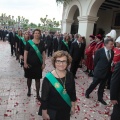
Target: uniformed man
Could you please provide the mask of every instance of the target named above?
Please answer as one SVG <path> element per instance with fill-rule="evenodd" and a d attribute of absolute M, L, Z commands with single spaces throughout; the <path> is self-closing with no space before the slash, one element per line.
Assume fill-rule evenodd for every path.
<path fill-rule="evenodd" d="M 94 56 L 96 51 L 99 49 L 104 47 L 104 45 L 101 34 L 97 34 L 99 35 L 96 35 L 96 41 L 97 43 L 95 47 L 93 52 L 93 56 Z"/>
<path fill-rule="evenodd" d="M 120 35 L 115 42 L 116 42 L 116 47 L 114 49 L 114 56 L 113 61 L 114 67 L 120 60 Z"/>
<path fill-rule="evenodd" d="M 95 47 L 96 44 L 95 37 L 94 35 L 90 35 L 89 37 L 90 39 L 90 43 L 86 49 L 85 52 L 85 54 L 87 58 L 86 59 L 86 63 L 87 69 L 88 70 L 84 71 L 89 73 L 88 76 L 93 77 L 93 51 Z"/>

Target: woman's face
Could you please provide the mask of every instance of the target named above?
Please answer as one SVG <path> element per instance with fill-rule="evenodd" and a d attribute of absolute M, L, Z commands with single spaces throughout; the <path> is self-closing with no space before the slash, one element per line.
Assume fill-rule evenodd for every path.
<path fill-rule="evenodd" d="M 55 64 L 55 68 L 61 71 L 65 70 L 67 67 L 67 57 L 65 56 L 61 57 L 60 57 L 56 59 Z"/>
<path fill-rule="evenodd" d="M 29 38 L 29 35 L 27 31 L 24 36 L 26 40 L 27 39 Z"/>
<path fill-rule="evenodd" d="M 35 39 L 40 39 L 40 32 L 39 31 L 35 31 L 33 35 Z"/>
<path fill-rule="evenodd" d="M 66 40 L 68 41 L 69 40 L 69 36 L 66 36 Z"/>
<path fill-rule="evenodd" d="M 19 31 L 19 34 L 22 35 L 22 31 Z"/>

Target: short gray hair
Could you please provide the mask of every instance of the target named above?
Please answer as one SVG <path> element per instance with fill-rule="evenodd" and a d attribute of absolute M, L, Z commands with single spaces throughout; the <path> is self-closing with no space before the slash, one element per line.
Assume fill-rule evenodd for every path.
<path fill-rule="evenodd" d="M 104 45 L 108 44 L 110 42 L 114 42 L 112 38 L 108 38 L 104 40 Z"/>

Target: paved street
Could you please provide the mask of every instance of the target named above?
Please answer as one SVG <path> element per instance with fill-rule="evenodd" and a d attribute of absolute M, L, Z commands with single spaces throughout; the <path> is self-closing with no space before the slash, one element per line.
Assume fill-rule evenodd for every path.
<path fill-rule="evenodd" d="M 15 57 L 12 57 L 10 53 L 10 45 L 6 42 L 1 42 L 0 40 L 0 120 L 42 120 L 41 117 L 36 114 L 39 108 L 40 104 L 36 99 L 35 85 L 33 79 L 32 90 L 32 95 L 31 97 L 27 97 L 27 83 L 25 78 L 24 77 L 24 73 L 23 68 L 20 67 L 19 63 L 15 59 Z M 79 69 L 77 75 L 78 79 L 74 81 L 76 81 L 76 85 L 77 97 L 78 99 L 76 103 L 76 114 L 70 118 L 72 119 L 70 120 L 110 120 L 110 116 L 112 108 L 112 106 L 109 100 L 109 91 L 105 90 L 104 98 L 106 102 L 107 100 L 108 105 L 106 106 L 101 105 L 97 100 L 97 89 L 95 89 L 93 93 L 90 95 L 91 99 L 86 99 L 84 95 L 85 91 L 92 81 L 92 79 L 87 76 L 81 69 Z M 54 68 L 51 67 L 50 58 L 46 60 L 47 65 L 45 70 L 44 71 L 43 76 L 44 76 L 46 72 L 50 71 Z"/>

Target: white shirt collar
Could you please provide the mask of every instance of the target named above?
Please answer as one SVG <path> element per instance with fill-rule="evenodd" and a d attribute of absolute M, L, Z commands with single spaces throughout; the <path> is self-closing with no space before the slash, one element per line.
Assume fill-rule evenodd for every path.
<path fill-rule="evenodd" d="M 77 43 L 79 44 L 80 43 L 77 39 Z"/>
<path fill-rule="evenodd" d="M 102 40 L 97 43 L 98 44 L 102 42 L 102 41 Z"/>
<path fill-rule="evenodd" d="M 105 47 L 104 47 L 106 54 L 108 51 L 108 49 Z M 111 52 L 111 50 L 109 50 L 109 52 Z"/>
<path fill-rule="evenodd" d="M 96 42 L 94 41 L 96 40 L 92 40 L 92 41 L 89 42 L 91 43 Z"/>

